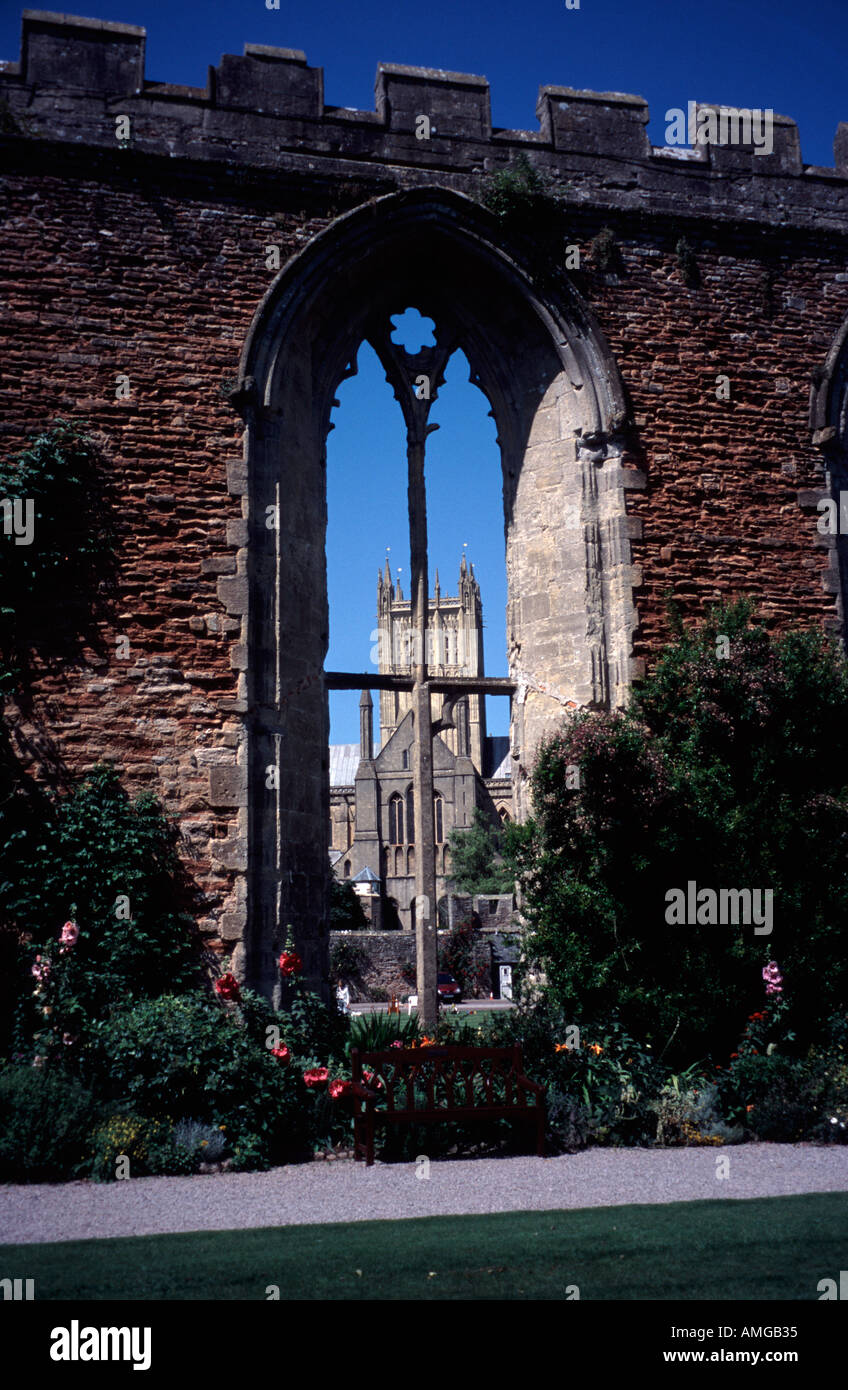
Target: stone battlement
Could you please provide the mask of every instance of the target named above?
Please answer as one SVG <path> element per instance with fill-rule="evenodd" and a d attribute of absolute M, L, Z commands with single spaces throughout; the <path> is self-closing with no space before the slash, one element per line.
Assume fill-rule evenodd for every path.
<path fill-rule="evenodd" d="M 243 56 L 224 54 L 202 88 L 159 83 L 145 77 L 145 30 L 139 27 L 40 11 L 23 11 L 21 61 L 0 64 L 3 134 L 154 155 L 329 176 L 390 166 L 396 183 L 440 182 L 462 187 L 470 176 L 497 170 L 524 151 L 539 169 L 563 180 L 576 179 L 575 200 L 624 209 L 650 202 L 654 210 L 715 219 L 743 217 L 773 222 L 777 208 L 782 221 L 840 229 L 848 225 L 848 123 L 837 127 L 834 168 L 803 165 L 797 125 L 790 118 L 774 115 L 770 154 L 743 144 L 704 144 L 684 153 L 680 147 L 652 147 L 647 132 L 649 108 L 641 96 L 583 91 L 556 85 L 541 86 L 536 109 L 539 130 L 503 130 L 492 126 L 489 85 L 485 77 L 386 63 L 377 66 L 375 111 L 324 106 L 323 69 L 309 66 L 304 52 L 246 43 Z M 698 103 L 696 111 L 726 109 Z"/>

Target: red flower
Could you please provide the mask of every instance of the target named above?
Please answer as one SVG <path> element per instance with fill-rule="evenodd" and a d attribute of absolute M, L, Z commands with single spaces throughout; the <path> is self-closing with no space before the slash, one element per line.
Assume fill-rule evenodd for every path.
<path fill-rule="evenodd" d="M 737 1053 L 732 1053 L 734 1054 L 730 1054 L 730 1060 L 733 1060 L 738 1058 L 739 1054 Z"/>
<path fill-rule="evenodd" d="M 349 1094 L 352 1090 L 353 1083 L 349 1080 L 336 1079 L 330 1083 L 328 1090 L 330 1095 L 334 1100 L 339 1099 Z"/>
<path fill-rule="evenodd" d="M 279 958 L 279 967 L 282 974 L 287 977 L 290 977 L 300 973 L 303 967 L 303 963 L 301 958 L 297 952 L 293 951 L 284 951 Z"/>
<path fill-rule="evenodd" d="M 227 972 L 218 979 L 215 983 L 215 990 L 221 998 L 228 1001 L 240 999 L 240 989 L 237 981 L 232 973 Z"/>
<path fill-rule="evenodd" d="M 303 1078 L 305 1083 L 308 1088 L 315 1088 L 327 1082 L 329 1074 L 328 1067 L 321 1067 L 312 1069 L 303 1073 Z"/>
<path fill-rule="evenodd" d="M 363 1080 L 370 1086 L 377 1090 L 384 1089 L 383 1082 L 379 1077 L 375 1077 L 374 1073 L 370 1071 L 363 1071 Z"/>
<path fill-rule="evenodd" d="M 271 1054 L 287 1064 L 290 1062 L 291 1058 L 290 1050 L 287 1046 L 283 1045 L 271 1050 Z"/>

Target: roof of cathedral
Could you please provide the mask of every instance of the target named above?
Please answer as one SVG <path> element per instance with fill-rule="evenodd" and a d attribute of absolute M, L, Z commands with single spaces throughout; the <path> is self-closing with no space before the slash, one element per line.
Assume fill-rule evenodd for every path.
<path fill-rule="evenodd" d="M 360 745 L 356 743 L 329 745 L 329 779 L 331 787 L 353 786 L 360 759 Z M 509 736 L 488 736 L 485 741 L 485 768 L 484 775 L 485 779 L 510 778 L 512 773 Z"/>
<path fill-rule="evenodd" d="M 360 743 L 329 745 L 329 776 L 330 786 L 353 786 L 360 759 Z"/>

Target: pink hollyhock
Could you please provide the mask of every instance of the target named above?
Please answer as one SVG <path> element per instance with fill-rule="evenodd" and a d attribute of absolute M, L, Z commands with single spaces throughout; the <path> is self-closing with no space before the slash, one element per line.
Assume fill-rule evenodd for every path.
<path fill-rule="evenodd" d="M 42 961 L 42 957 L 39 953 L 36 957 L 36 961 L 31 968 L 31 972 L 37 981 L 47 980 L 51 972 L 51 966 L 49 960 Z"/>
<path fill-rule="evenodd" d="M 286 1064 L 290 1062 L 291 1058 L 290 1049 L 284 1045 L 283 1046 L 279 1046 L 271 1050 L 271 1055 L 276 1057 Z"/>
<path fill-rule="evenodd" d="M 395 1041 L 390 1044 L 392 1048 L 403 1048 L 403 1043 L 400 1039 Z"/>
<path fill-rule="evenodd" d="M 75 922 L 71 921 L 67 921 L 62 928 L 61 937 L 61 942 L 64 947 L 72 946 L 76 944 L 79 936 L 79 928 Z"/>
<path fill-rule="evenodd" d="M 227 972 L 218 979 L 215 983 L 215 989 L 221 998 L 228 1001 L 232 1000 L 236 1001 L 240 999 L 240 991 L 238 983 L 234 976 L 231 972 Z"/>
<path fill-rule="evenodd" d="M 762 969 L 762 977 L 765 983 L 765 993 L 770 996 L 781 994 L 783 981 L 779 968 L 776 962 L 769 962 L 767 966 Z"/>
<path fill-rule="evenodd" d="M 330 1095 L 334 1100 L 339 1099 L 349 1094 L 352 1090 L 353 1083 L 349 1080 L 345 1080 L 337 1079 L 330 1083 L 328 1090 Z"/>
<path fill-rule="evenodd" d="M 328 1067 L 321 1067 L 312 1069 L 303 1073 L 303 1078 L 305 1083 L 308 1088 L 315 1088 L 327 1082 L 329 1075 Z"/>

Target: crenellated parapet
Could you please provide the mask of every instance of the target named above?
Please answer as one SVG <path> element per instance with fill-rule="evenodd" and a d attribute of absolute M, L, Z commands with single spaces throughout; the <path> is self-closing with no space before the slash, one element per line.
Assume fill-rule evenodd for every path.
<path fill-rule="evenodd" d="M 750 219 L 835 229 L 848 227 L 848 123 L 837 127 L 833 168 L 804 165 L 796 122 L 777 114 L 771 118 L 769 150 L 736 140 L 696 145 L 694 149 L 650 145 L 648 104 L 640 96 L 582 91 L 555 85 L 541 86 L 536 111 L 538 130 L 508 130 L 492 127 L 489 83 L 484 77 L 385 63 L 378 64 L 373 112 L 324 105 L 323 69 L 310 66 L 299 50 L 247 44 L 242 56 L 224 54 L 202 88 L 159 83 L 145 76 L 145 30 L 136 26 L 31 10 L 24 11 L 20 61 L 0 64 L 3 135 L 193 160 L 332 177 L 391 169 L 393 182 L 407 186 L 434 181 L 466 189 L 470 179 L 503 166 L 523 152 L 539 168 L 572 185 L 572 197 L 604 207 L 631 208 L 649 203 L 654 211 L 716 219 Z M 691 103 L 698 119 L 727 109 Z"/>

